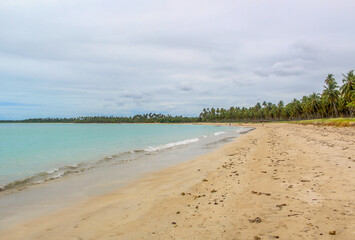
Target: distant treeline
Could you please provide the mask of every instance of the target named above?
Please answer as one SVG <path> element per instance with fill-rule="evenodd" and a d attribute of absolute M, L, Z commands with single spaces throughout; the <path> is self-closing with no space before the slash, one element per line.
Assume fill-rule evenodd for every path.
<path fill-rule="evenodd" d="M 197 122 L 199 118 L 193 117 L 174 116 L 168 115 L 152 113 L 148 113 L 150 114 L 137 115 L 130 117 L 101 116 L 94 116 L 71 118 L 35 118 L 23 120 L 13 121 L 0 121 L 1 122 L 9 122 L 32 123 L 186 123 Z"/>
<path fill-rule="evenodd" d="M 219 108 L 203 109 L 199 116 L 199 120 L 205 122 L 217 122 L 221 121 L 225 122 L 232 121 L 266 121 L 289 120 L 295 120 L 312 119 L 336 117 L 353 117 L 355 110 L 355 79 L 354 72 L 353 70 L 344 75 L 343 73 L 343 85 L 339 87 L 334 78 L 333 74 L 329 74 L 325 80 L 324 89 L 322 93 L 313 93 L 309 96 L 305 96 L 300 99 L 295 99 L 286 105 L 281 100 L 276 104 L 269 102 L 258 103 L 254 106 L 249 108 L 232 107 L 228 109 Z"/>
<path fill-rule="evenodd" d="M 91 117 L 63 118 L 38 118 L 15 121 L 0 121 L 1 122 L 45 123 L 180 123 L 203 122 L 234 122 L 257 121 L 299 120 L 306 119 L 311 119 L 337 117 L 353 117 L 355 112 L 355 82 L 354 69 L 343 75 L 342 86 L 339 87 L 334 78 L 333 74 L 329 74 L 325 80 L 324 89 L 322 93 L 313 93 L 308 96 L 304 96 L 300 99 L 296 99 L 285 105 L 283 101 L 280 101 L 276 104 L 269 102 L 257 103 L 255 106 L 247 108 L 243 107 L 230 107 L 229 109 L 219 108 L 204 108 L 198 117 L 191 117 L 175 116 L 152 113 L 140 115 L 136 115 L 132 117 L 97 116 Z"/>

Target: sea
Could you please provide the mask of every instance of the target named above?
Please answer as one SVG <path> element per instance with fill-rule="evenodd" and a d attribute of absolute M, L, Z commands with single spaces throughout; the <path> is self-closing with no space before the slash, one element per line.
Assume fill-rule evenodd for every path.
<path fill-rule="evenodd" d="M 140 159 L 150 155 L 168 151 L 179 148 L 182 153 L 187 148 L 199 144 L 203 146 L 211 146 L 211 144 L 235 137 L 247 129 L 229 126 L 222 126 L 183 124 L 94 124 L 28 123 L 1 123 L 0 128 L 0 192 L 29 185 L 35 185 L 68 176 L 83 173 L 104 167 L 115 166 Z"/>

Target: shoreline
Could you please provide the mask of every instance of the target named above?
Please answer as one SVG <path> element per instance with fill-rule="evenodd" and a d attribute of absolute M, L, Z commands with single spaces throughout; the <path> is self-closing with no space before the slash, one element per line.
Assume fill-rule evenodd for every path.
<path fill-rule="evenodd" d="M 30 183 L 0 192 L 0 230 L 4 229 L 9 226 L 32 219 L 39 216 L 53 212 L 71 205 L 66 203 L 74 203 L 85 201 L 93 197 L 111 192 L 126 185 L 135 180 L 147 174 L 161 170 L 192 159 L 198 156 L 212 151 L 239 136 L 241 132 L 250 130 L 246 128 L 236 128 L 222 134 L 218 134 L 214 133 L 200 138 L 199 141 L 188 144 L 180 144 L 176 145 L 177 142 L 156 146 L 160 148 L 149 151 L 140 151 L 127 155 L 113 155 L 113 158 L 104 158 L 105 161 L 100 165 L 84 171 L 78 171 L 86 167 L 90 162 L 85 165 L 77 165 L 75 169 L 70 166 L 69 170 L 75 172 L 63 175 L 61 178 L 56 178 L 36 184 Z M 63 170 L 62 168 L 58 168 L 54 174 Z M 101 163 L 102 159 L 92 163 Z"/>
<path fill-rule="evenodd" d="M 41 169 L 31 173 L 31 175 L 23 175 L 20 177 L 15 178 L 11 175 L 9 180 L 0 182 L 0 197 L 11 192 L 15 192 L 19 189 L 25 188 L 62 178 L 68 175 L 77 175 L 95 168 L 102 167 L 106 164 L 115 164 L 124 163 L 150 154 L 153 152 L 165 151 L 165 149 L 170 149 L 197 142 L 207 137 L 210 138 L 217 135 L 211 134 L 207 134 L 202 136 L 202 135 L 187 137 L 184 139 L 171 140 L 166 142 L 142 146 L 137 148 L 138 147 L 120 149 L 120 150 L 111 151 L 107 154 L 102 154 L 99 156 L 94 158 L 86 157 L 87 159 L 83 158 L 79 158 L 79 160 L 55 164 L 49 167 L 44 167 Z M 230 134 L 234 130 L 230 127 L 227 132 L 222 132 Z M 52 123 L 43 123 L 47 125 L 52 125 Z M 174 124 L 178 126 L 182 124 Z M 138 125 L 144 125 L 143 123 Z"/>
<path fill-rule="evenodd" d="M 169 239 L 242 239 L 333 239 L 329 233 L 335 231 L 336 239 L 352 239 L 355 235 L 354 205 L 355 199 L 354 191 L 355 181 L 352 171 L 355 167 L 354 130 L 328 127 L 323 128 L 288 124 L 272 124 L 258 125 L 243 125 L 257 127 L 254 131 L 239 136 L 233 142 L 228 143 L 212 152 L 157 172 L 148 174 L 127 186 L 107 194 L 92 198 L 87 201 L 30 221 L 25 224 L 14 226 L 0 232 L 4 239 Z"/>

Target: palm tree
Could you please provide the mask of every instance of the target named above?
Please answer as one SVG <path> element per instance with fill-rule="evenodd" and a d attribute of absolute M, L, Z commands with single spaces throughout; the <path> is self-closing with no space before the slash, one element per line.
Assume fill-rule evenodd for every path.
<path fill-rule="evenodd" d="M 335 112 L 336 117 L 338 117 L 338 113 L 336 105 L 337 102 L 340 94 L 340 92 L 338 89 L 337 83 L 336 82 L 333 76 L 333 74 L 328 74 L 328 76 L 325 80 L 326 85 L 324 87 L 323 94 L 322 94 L 324 98 L 327 103 L 333 106 L 334 114 Z"/>
<path fill-rule="evenodd" d="M 343 84 L 340 88 L 342 96 L 345 100 L 345 104 L 347 104 L 352 101 L 352 98 L 353 92 L 355 89 L 355 81 L 354 70 L 352 70 L 348 72 L 347 75 L 342 74 L 344 78 L 342 80 Z"/>
<path fill-rule="evenodd" d="M 281 119 L 281 115 L 284 107 L 284 103 L 281 99 L 277 105 L 277 115 L 278 119 Z"/>
<path fill-rule="evenodd" d="M 352 117 L 354 116 L 355 108 L 355 90 L 352 90 L 351 93 L 351 102 L 348 103 L 347 106 L 348 107 L 350 112 L 350 116 Z M 355 89 L 355 85 L 354 83 L 354 87 Z"/>
<path fill-rule="evenodd" d="M 301 100 L 301 102 L 302 114 L 308 119 L 311 113 L 311 111 L 309 107 L 309 97 L 307 96 L 303 96 Z"/>
<path fill-rule="evenodd" d="M 310 111 L 313 116 L 316 115 L 316 117 L 318 117 L 318 113 L 320 108 L 321 108 L 321 99 L 318 93 L 312 93 L 309 97 L 308 105 L 308 109 L 310 109 Z"/>
<path fill-rule="evenodd" d="M 292 99 L 294 100 L 290 103 L 292 103 L 293 111 L 294 116 L 298 116 L 297 117 L 299 120 L 302 112 L 302 109 L 300 101 L 296 99 Z"/>

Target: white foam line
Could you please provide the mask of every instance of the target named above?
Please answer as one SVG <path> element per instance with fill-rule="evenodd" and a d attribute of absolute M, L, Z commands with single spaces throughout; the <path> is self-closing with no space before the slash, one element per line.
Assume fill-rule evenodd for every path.
<path fill-rule="evenodd" d="M 59 173 L 49 178 L 52 180 L 54 179 L 61 178 L 64 174 L 64 172 L 59 172 Z"/>
<path fill-rule="evenodd" d="M 59 170 L 60 169 L 57 168 L 50 170 L 45 173 L 52 174 Z"/>
<path fill-rule="evenodd" d="M 222 134 L 225 134 L 227 132 L 217 132 L 212 135 L 217 136 Z"/>
<path fill-rule="evenodd" d="M 197 142 L 201 139 L 197 138 L 191 138 L 193 139 L 188 139 L 176 142 L 166 144 L 162 145 L 154 146 L 150 146 L 145 149 L 145 151 L 150 152 L 156 151 L 164 149 L 171 148 L 176 146 L 189 144 L 192 143 Z"/>

